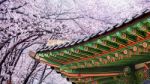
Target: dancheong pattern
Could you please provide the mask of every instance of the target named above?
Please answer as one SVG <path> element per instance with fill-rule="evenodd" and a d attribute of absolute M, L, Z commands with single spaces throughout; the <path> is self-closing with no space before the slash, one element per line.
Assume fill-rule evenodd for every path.
<path fill-rule="evenodd" d="M 90 37 L 86 37 L 83 39 L 79 39 L 71 42 L 67 42 L 63 44 L 59 45 L 51 46 L 47 46 L 44 48 L 35 53 L 35 52 L 30 51 L 30 56 L 39 61 L 45 63 L 50 66 L 52 67 L 58 72 L 62 74 L 62 76 L 67 78 L 67 80 L 71 81 L 76 84 L 140 84 L 144 82 L 145 80 L 149 80 L 149 75 L 150 47 L 150 10 L 146 9 L 148 10 L 145 10 L 139 14 L 134 15 L 131 19 L 127 19 L 122 22 L 122 23 L 114 25 L 113 27 L 109 27 L 106 31 L 100 31 L 97 33 L 90 35 L 88 36 Z"/>

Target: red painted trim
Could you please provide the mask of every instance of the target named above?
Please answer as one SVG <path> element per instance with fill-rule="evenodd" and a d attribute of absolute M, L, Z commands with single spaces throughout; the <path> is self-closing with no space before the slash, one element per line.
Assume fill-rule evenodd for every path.
<path fill-rule="evenodd" d="M 100 76 L 104 77 L 111 76 L 115 76 L 123 74 L 124 73 L 107 73 L 101 74 L 103 73 L 99 74 L 85 74 L 79 73 L 81 74 L 75 74 L 63 72 L 60 72 L 63 74 L 69 77 L 79 77 L 79 78 L 83 77 L 87 77 Z"/>
<path fill-rule="evenodd" d="M 149 68 L 147 65 L 147 64 L 144 63 L 144 67 L 147 71 Z"/>

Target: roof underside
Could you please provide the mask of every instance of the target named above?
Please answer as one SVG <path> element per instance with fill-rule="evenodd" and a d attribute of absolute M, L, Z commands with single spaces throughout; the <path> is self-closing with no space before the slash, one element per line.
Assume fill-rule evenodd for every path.
<path fill-rule="evenodd" d="M 52 48 L 54 49 L 50 50 L 43 50 L 38 52 L 37 55 L 38 56 L 48 63 L 63 74 L 71 79 L 76 82 L 79 80 L 74 79 L 75 76 L 75 78 L 80 75 L 74 75 L 80 73 L 82 77 L 87 77 L 94 76 L 95 73 L 96 74 L 100 74 L 95 77 L 95 80 L 113 79 L 111 78 L 117 73 L 122 73 L 125 66 L 139 63 L 147 61 L 149 61 L 150 59 L 149 55 L 150 55 L 149 51 L 150 47 L 150 14 L 148 10 L 139 15 L 134 16 L 132 21 L 127 20 L 122 23 L 115 26 L 111 28 L 104 33 L 100 35 L 98 34 L 94 34 L 90 36 L 85 39 L 76 41 L 69 43 L 63 44 L 59 46 L 58 45 Z M 102 75 L 99 75 L 105 73 L 114 73 L 114 75 L 113 74 L 106 78 L 104 77 L 98 77 Z M 86 75 L 84 74 L 92 74 L 90 75 Z M 67 48 L 68 45 L 72 45 L 68 47 Z M 68 73 L 70 74 L 65 74 Z"/>

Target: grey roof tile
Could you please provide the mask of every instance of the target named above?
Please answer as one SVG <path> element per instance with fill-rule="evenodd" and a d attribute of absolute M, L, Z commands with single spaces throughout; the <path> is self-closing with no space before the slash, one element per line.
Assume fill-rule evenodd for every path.
<path fill-rule="evenodd" d="M 64 47 L 67 47 L 71 45 L 75 45 L 77 43 L 81 43 L 81 42 L 89 40 L 89 39 L 95 37 L 93 36 L 101 35 L 114 29 L 115 28 L 117 28 L 124 24 L 129 22 L 136 18 L 137 18 L 143 15 L 144 14 L 149 13 L 150 11 L 150 9 L 146 9 L 140 13 L 138 13 L 134 15 L 133 16 L 133 17 L 123 20 L 121 23 L 118 23 L 111 27 L 108 27 L 106 30 L 102 31 L 101 30 L 96 33 L 89 35 L 91 36 L 86 36 L 85 38 L 81 39 L 74 40 L 70 42 L 66 42 L 66 43 L 60 45 L 56 45 L 48 48 L 49 47 L 45 47 L 45 48 L 40 50 L 40 51 L 49 50 L 56 49 Z"/>
<path fill-rule="evenodd" d="M 110 31 L 114 29 L 114 27 L 108 27 L 106 30 L 107 32 Z"/>

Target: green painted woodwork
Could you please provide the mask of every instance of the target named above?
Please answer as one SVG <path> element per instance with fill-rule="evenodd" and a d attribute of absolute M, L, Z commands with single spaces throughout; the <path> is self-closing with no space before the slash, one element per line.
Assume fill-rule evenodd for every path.
<path fill-rule="evenodd" d="M 109 82 L 107 81 L 109 80 L 110 82 L 110 80 L 114 81 L 114 77 L 92 77 L 94 78 L 89 78 L 75 79 L 71 79 L 71 81 L 76 82 L 78 84 L 93 84 L 94 82 L 105 83 L 103 82 L 107 83 L 105 81 Z"/>
<path fill-rule="evenodd" d="M 121 34 L 125 35 L 125 37 L 124 38 L 132 41 L 136 41 L 137 40 L 137 36 L 133 35 L 130 30 L 130 32 L 128 31 L 126 31 Z"/>
<path fill-rule="evenodd" d="M 148 58 L 149 55 L 144 56 L 142 55 L 139 56 L 135 55 L 137 56 L 133 56 L 130 58 L 125 58 L 125 59 L 114 62 L 111 62 L 107 64 L 100 64 L 100 66 L 110 66 L 114 65 L 115 66 L 125 64 L 123 65 L 128 64 L 130 64 L 130 60 L 132 64 L 133 63 L 134 65 L 135 61 L 139 61 L 139 62 L 143 61 L 142 62 L 145 61 L 149 60 L 149 56 Z M 137 46 L 138 47 L 139 45 L 140 47 L 143 42 L 140 42 L 141 43 L 131 46 L 127 46 L 127 48 L 120 50 L 119 50 L 113 53 L 117 53 L 118 53 L 122 55 L 122 56 L 126 56 L 129 54 L 125 55 L 122 54 L 123 50 L 126 50 L 132 49 L 133 46 Z M 111 53 L 109 53 L 105 55 L 100 57 L 100 58 L 105 59 L 106 59 L 106 56 L 111 56 L 108 54 L 113 54 Z M 68 67 L 69 69 L 69 66 L 68 65 L 64 65 L 63 67 L 62 65 L 62 69 L 64 67 Z M 145 41 L 144 42 L 148 42 L 149 40 Z M 95 59 L 90 59 L 90 60 L 94 60 Z M 140 59 L 140 61 L 139 60 L 135 60 L 138 59 Z M 125 61 L 126 59 L 127 61 L 128 62 Z M 96 59 L 98 58 L 94 58 Z M 93 66 L 95 66 L 94 64 Z M 130 51 L 131 51 L 132 50 L 130 50 Z M 141 49 L 141 51 L 142 51 L 142 50 Z M 143 57 L 142 58 L 142 56 L 143 56 Z M 145 60 L 145 58 L 146 58 L 146 59 Z M 88 66 L 87 65 L 87 67 L 88 67 Z"/>
<path fill-rule="evenodd" d="M 126 45 L 128 41 L 127 40 L 120 38 L 122 37 L 116 36 L 112 36 L 112 40 L 117 43 L 119 44 Z"/>
<path fill-rule="evenodd" d="M 76 78 L 70 78 L 71 81 L 76 82 L 76 84 L 143 84 L 144 79 L 145 80 L 148 80 L 149 78 L 149 74 L 150 76 L 149 71 L 150 70 L 144 70 L 144 68 L 142 68 L 138 70 L 136 70 L 136 71 L 132 69 L 135 67 L 128 67 L 132 70 L 127 74 L 126 72 L 126 75 L 122 75 L 109 77 L 97 77 L 83 78 L 80 79 Z"/>
<path fill-rule="evenodd" d="M 112 46 L 113 45 L 113 47 L 117 47 L 118 45 L 113 42 L 110 41 L 107 41 L 107 45 L 109 45 L 108 47 L 100 44 L 98 44 L 98 42 L 95 43 L 95 45 L 97 46 L 98 49 L 97 50 L 98 53 L 101 50 L 102 51 L 102 50 L 109 50 L 109 46 Z M 79 47 L 79 52 L 80 52 L 79 54 L 83 54 L 83 55 L 92 55 L 92 53 L 91 52 L 92 51 L 92 48 L 90 48 L 89 52 L 88 51 L 85 51 L 86 48 L 84 48 L 84 46 L 83 47 L 81 46 L 81 47 Z M 129 31 L 131 32 L 131 28 L 129 27 L 129 28 L 127 28 L 127 32 L 122 32 L 125 33 L 127 36 L 126 38 L 130 39 L 130 40 L 135 41 L 137 37 L 128 32 Z M 121 38 L 120 36 L 119 37 L 117 36 L 118 34 L 117 33 L 116 38 L 117 38 L 117 42 L 119 43 L 119 42 L 123 44 L 128 43 L 126 42 L 127 40 L 122 40 L 122 39 L 120 39 Z M 144 34 L 141 34 L 145 36 L 146 33 L 142 31 L 142 32 L 138 32 L 140 34 L 140 33 L 144 33 Z M 73 52 L 75 52 L 75 50 L 72 50 Z M 64 59 L 66 59 L 65 57 Z M 94 50 L 94 48 L 93 49 Z M 100 42 L 100 41 L 99 41 Z M 93 42 L 92 42 L 93 43 Z M 91 50 L 91 51 L 90 51 Z M 61 57 L 61 56 L 60 56 Z"/>
<path fill-rule="evenodd" d="M 97 82 L 97 84 L 119 84 L 117 80 L 114 80 L 114 77 L 108 77 L 106 78 L 98 79 L 94 82 L 95 81 L 92 81 L 86 84 L 92 84 L 93 82 L 93 84 Z M 121 82 L 123 83 L 120 84 L 127 84 L 125 83 Z"/>
<path fill-rule="evenodd" d="M 37 55 L 44 59 L 51 64 L 53 64 L 59 66 L 58 70 L 67 72 L 68 73 L 72 73 L 77 74 L 82 73 L 86 74 L 97 73 L 119 72 L 123 72 L 125 66 L 133 65 L 147 61 L 149 61 L 150 59 L 149 46 L 150 48 L 150 39 L 146 39 L 150 33 L 150 19 L 148 18 L 145 18 L 141 19 L 137 22 L 135 22 L 116 31 L 111 32 L 108 34 L 102 35 L 96 38 L 86 42 L 69 47 L 64 48 L 56 50 L 49 51 L 45 53 L 46 52 L 38 52 Z M 112 77 L 95 77 L 91 80 L 87 81 L 86 82 L 90 84 L 94 81 L 96 81 L 100 84 L 131 84 L 128 82 L 129 83 L 124 82 L 125 80 L 119 77 L 116 78 L 118 78 L 117 80 Z M 77 78 L 73 78 L 70 80 L 74 81 L 79 83 L 77 84 L 84 84 L 85 80 L 84 77 L 80 82 Z M 134 74 L 132 74 L 132 76 L 124 77 L 127 80 L 132 81 L 128 79 L 130 79 Z M 149 47 L 143 47 L 144 42 L 148 44 L 144 44 Z M 135 43 L 134 45 L 131 43 Z M 64 77 L 66 77 L 65 74 Z M 145 39 L 143 40 L 140 39 Z M 116 81 L 121 81 L 119 82 Z"/>
<path fill-rule="evenodd" d="M 85 47 L 89 52 L 96 53 L 102 53 L 102 50 L 96 49 L 98 48 L 88 47 L 89 46 Z"/>
<path fill-rule="evenodd" d="M 70 70 L 64 70 L 65 72 L 72 73 L 87 73 L 85 74 L 94 73 L 105 73 L 118 72 L 123 72 L 123 71 L 125 67 L 123 66 L 114 66 L 112 67 L 99 67 L 85 68 L 81 68 Z M 119 67 L 119 68 L 118 69 L 118 67 Z"/>
<path fill-rule="evenodd" d="M 43 58 L 48 62 L 48 63 L 53 64 L 60 66 L 62 65 L 62 64 L 54 61 L 46 57 Z"/>
<path fill-rule="evenodd" d="M 105 44 L 111 47 L 118 48 L 120 46 L 116 43 L 108 40 L 103 41 L 107 43 Z"/>
<path fill-rule="evenodd" d="M 111 62 L 107 64 L 101 64 L 99 65 L 100 67 L 104 67 L 107 66 L 107 67 L 110 67 L 110 66 L 126 66 L 126 65 L 130 65 L 130 64 L 136 64 L 136 63 L 139 63 L 150 60 L 150 54 L 146 54 L 146 55 L 135 55 L 135 56 L 133 56 L 131 58 L 126 58 L 115 62 Z M 66 65 L 61 67 L 63 69 L 70 69 L 68 68 L 69 66 L 66 66 Z M 93 68 L 95 65 L 93 65 Z M 71 66 L 70 66 L 71 67 Z M 88 67 L 88 66 L 87 67 Z M 67 71 L 66 71 L 67 72 Z"/>
<path fill-rule="evenodd" d="M 107 46 L 105 45 L 102 45 L 102 42 L 101 44 L 95 43 L 96 48 L 101 49 L 99 50 L 107 51 L 111 49 Z"/>
<path fill-rule="evenodd" d="M 55 56 L 49 54 L 45 54 L 41 53 L 43 54 L 39 54 L 37 55 L 44 59 L 48 60 L 48 59 L 52 61 L 56 61 L 57 62 L 56 60 L 61 60 L 62 62 L 61 58 L 59 58 Z"/>

